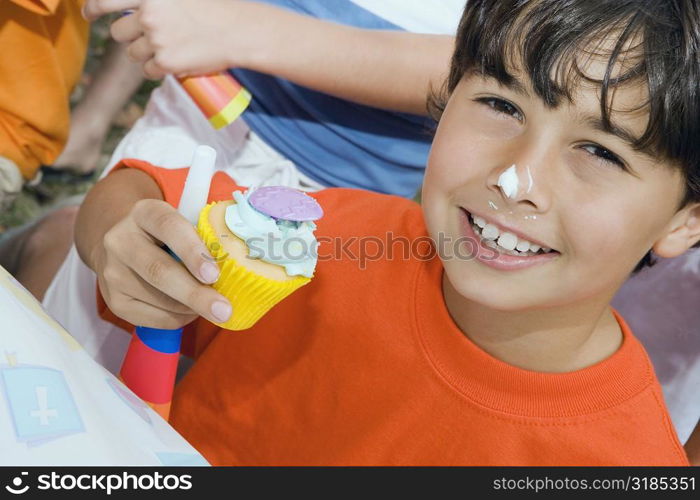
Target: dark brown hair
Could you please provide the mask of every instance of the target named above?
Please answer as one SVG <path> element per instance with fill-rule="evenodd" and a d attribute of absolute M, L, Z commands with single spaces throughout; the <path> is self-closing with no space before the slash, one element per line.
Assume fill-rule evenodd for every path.
<path fill-rule="evenodd" d="M 628 83 L 644 83 L 648 89 L 648 100 L 639 106 L 649 111 L 648 129 L 635 142 L 634 147 L 668 161 L 682 170 L 686 183 L 686 191 L 679 209 L 700 199 L 700 0 L 468 0 L 458 31 L 449 76 L 443 88 L 431 94 L 428 104 L 431 115 L 438 120 L 451 94 L 465 73 L 474 71 L 508 85 L 513 79 L 508 67 L 520 67 L 529 78 L 533 89 L 546 105 L 556 108 L 563 99 L 571 100 L 572 92 L 580 78 L 598 84 L 601 90 L 601 115 L 606 128 L 611 129 L 612 101 L 609 90 Z M 609 51 L 607 68 L 603 80 L 592 80 L 577 69 L 576 56 L 607 37 L 617 41 Z M 635 272 L 654 262 L 650 251 L 635 268 Z M 615 71 L 623 60 L 625 71 L 615 75 Z"/>

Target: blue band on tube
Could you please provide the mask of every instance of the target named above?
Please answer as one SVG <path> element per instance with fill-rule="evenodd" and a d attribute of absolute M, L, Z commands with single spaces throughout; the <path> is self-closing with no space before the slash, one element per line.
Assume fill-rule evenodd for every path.
<path fill-rule="evenodd" d="M 173 330 L 152 328 L 137 326 L 136 333 L 139 338 L 144 344 L 152 349 L 162 353 L 179 353 L 183 328 Z"/>

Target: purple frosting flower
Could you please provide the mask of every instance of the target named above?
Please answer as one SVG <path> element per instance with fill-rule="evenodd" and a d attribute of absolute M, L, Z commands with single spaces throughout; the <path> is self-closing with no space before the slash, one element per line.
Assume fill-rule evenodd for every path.
<path fill-rule="evenodd" d="M 320 219 L 323 215 L 323 211 L 321 207 L 315 199 L 300 191 L 288 187 L 278 186 L 256 188 L 248 199 L 251 206 L 260 212 L 276 219 L 280 219 L 297 222 L 312 221 Z"/>

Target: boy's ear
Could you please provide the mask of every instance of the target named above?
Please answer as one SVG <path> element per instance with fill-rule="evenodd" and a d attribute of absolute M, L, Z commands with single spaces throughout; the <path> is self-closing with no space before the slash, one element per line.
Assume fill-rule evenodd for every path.
<path fill-rule="evenodd" d="M 655 243 L 652 249 L 655 254 L 663 258 L 671 258 L 679 256 L 694 245 L 700 240 L 700 203 L 688 205 L 675 214 L 669 225 L 669 229 L 665 236 L 664 236 Z"/>

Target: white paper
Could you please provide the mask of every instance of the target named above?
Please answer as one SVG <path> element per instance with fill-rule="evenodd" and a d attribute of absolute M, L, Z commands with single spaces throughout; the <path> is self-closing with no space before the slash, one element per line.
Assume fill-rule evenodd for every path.
<path fill-rule="evenodd" d="M 0 465 L 208 465 L 202 456 L 163 419 L 106 370 L 94 361 L 66 331 L 43 310 L 41 305 L 0 266 Z"/>

